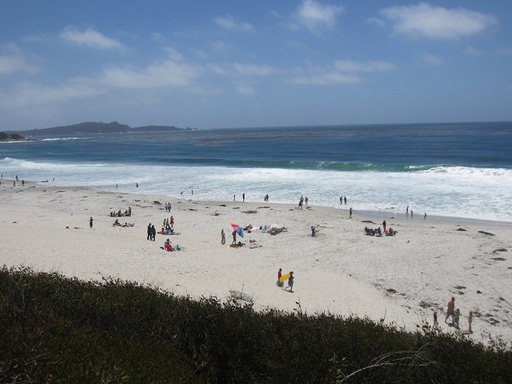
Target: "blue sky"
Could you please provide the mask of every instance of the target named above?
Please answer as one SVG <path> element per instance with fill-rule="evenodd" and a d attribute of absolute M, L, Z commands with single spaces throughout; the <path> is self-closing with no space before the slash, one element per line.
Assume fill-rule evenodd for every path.
<path fill-rule="evenodd" d="M 3 1 L 0 21 L 0 131 L 44 128 L 88 121 L 119 122 L 134 126 L 153 124 L 200 128 L 222 128 L 275 126 L 482 121 L 512 121 L 512 8 L 510 0 L 454 0 L 415 2 L 395 0 L 369 1 L 258 0 L 138 1 L 133 0 L 41 1 Z"/>

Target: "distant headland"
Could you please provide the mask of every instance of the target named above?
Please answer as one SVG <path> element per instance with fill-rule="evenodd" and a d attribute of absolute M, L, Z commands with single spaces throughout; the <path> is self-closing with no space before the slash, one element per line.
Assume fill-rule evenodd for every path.
<path fill-rule="evenodd" d="M 180 128 L 173 126 L 165 126 L 151 125 L 136 127 L 132 127 L 115 121 L 110 123 L 96 122 L 84 122 L 76 124 L 40 129 L 36 129 L 23 131 L 23 135 L 13 132 L 0 132 L 0 141 L 19 141 L 26 140 L 27 137 L 38 136 L 63 135 L 82 134 L 115 133 L 144 132 L 163 132 L 187 130 L 195 130 L 191 128 Z"/>

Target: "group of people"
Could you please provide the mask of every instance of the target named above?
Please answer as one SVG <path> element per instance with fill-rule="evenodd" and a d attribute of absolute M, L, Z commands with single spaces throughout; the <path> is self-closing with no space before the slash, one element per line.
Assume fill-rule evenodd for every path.
<path fill-rule="evenodd" d="M 459 330 L 460 328 L 459 324 L 461 315 L 460 309 L 455 307 L 455 298 L 453 296 L 448 302 L 446 312 L 445 323 Z M 473 333 L 472 328 L 472 321 L 473 315 L 472 311 L 469 311 L 468 320 L 468 328 L 467 333 Z M 438 326 L 437 310 L 435 310 L 433 316 L 434 327 Z"/>
<path fill-rule="evenodd" d="M 181 250 L 181 246 L 179 245 L 178 245 L 175 247 L 173 247 L 172 243 L 168 237 L 164 243 L 164 246 L 162 247 L 161 248 L 169 252 L 172 252 Z"/>
<path fill-rule="evenodd" d="M 122 224 L 119 221 L 119 219 L 116 219 L 112 226 L 127 227 L 134 227 L 135 224 L 133 223 L 128 223 L 126 222 Z"/>
<path fill-rule="evenodd" d="M 164 205 L 166 212 L 171 212 L 172 206 L 170 202 L 166 202 L 165 204 L 164 202 Z"/>
<path fill-rule="evenodd" d="M 116 217 L 131 216 L 132 214 L 132 212 L 131 207 L 127 207 L 129 208 L 123 212 L 122 212 L 120 208 L 117 212 L 114 211 L 110 212 L 110 217 Z"/>
<path fill-rule="evenodd" d="M 290 271 L 288 275 L 288 286 L 283 289 L 288 290 L 291 292 L 293 292 L 294 279 L 294 272 L 292 271 Z M 284 281 L 282 281 L 282 276 L 283 278 L 282 272 L 282 268 L 279 268 L 277 276 L 277 281 L 276 285 L 279 287 L 283 287 L 284 285 Z"/>
<path fill-rule="evenodd" d="M 384 235 L 387 236 L 394 236 L 397 232 L 391 227 L 387 228 L 387 224 L 385 220 L 384 220 L 382 224 L 383 231 L 380 227 L 374 228 L 370 228 L 366 227 L 364 228 L 365 234 L 365 235 L 372 236 L 380 237 Z"/>
<path fill-rule="evenodd" d="M 308 200 L 309 200 L 307 196 L 306 197 L 302 196 L 301 196 L 299 200 L 299 204 L 298 205 L 299 209 L 302 209 L 304 202 L 306 206 L 307 204 L 308 206 Z"/>
<path fill-rule="evenodd" d="M 156 237 L 156 230 L 155 226 L 150 223 L 149 224 L 147 228 L 147 240 L 155 241 Z"/>

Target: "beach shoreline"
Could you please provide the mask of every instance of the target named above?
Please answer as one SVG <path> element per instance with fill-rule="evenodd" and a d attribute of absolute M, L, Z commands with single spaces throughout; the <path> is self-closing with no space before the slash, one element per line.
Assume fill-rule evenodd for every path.
<path fill-rule="evenodd" d="M 348 210 L 330 207 L 304 206 L 302 210 L 293 205 L 268 202 L 204 201 L 192 196 L 185 198 L 101 190 L 25 181 L 25 186 L 13 186 L 4 178 L 0 187 L 2 215 L 0 229 L 4 236 L 0 265 L 9 267 L 28 266 L 37 271 L 53 271 L 87 280 L 97 280 L 109 276 L 162 288 L 176 294 L 195 297 L 212 296 L 229 300 L 231 291 L 244 292 L 252 298 L 256 309 L 303 310 L 309 314 L 328 312 L 336 315 L 366 317 L 414 331 L 419 326 L 432 325 L 433 311 L 437 309 L 440 329 L 449 333 L 456 330 L 444 323 L 444 313 L 449 297 L 456 296 L 456 306 L 462 310 L 461 329 L 466 329 L 469 310 L 474 314 L 472 339 L 486 343 L 489 337 L 500 337 L 510 345 L 512 338 L 512 289 L 508 283 L 512 272 L 512 226 L 508 223 L 479 221 L 456 218 L 448 220 L 432 217 L 392 218 L 380 213 L 354 211 L 350 220 Z M 231 249 L 231 220 L 243 227 L 278 224 L 287 229 L 275 236 L 258 230 L 244 233 L 244 247 Z M 152 222 L 159 231 L 164 219 L 172 215 L 176 221 L 175 229 L 180 235 L 157 235 L 156 242 L 146 240 L 146 226 Z M 285 272 L 293 270 L 296 278 L 293 295 L 275 285 L 279 267 Z M 383 219 L 398 232 L 395 236 L 374 237 L 364 235 L 364 226 L 378 227 Z M 133 216 L 119 218 L 121 223 L 133 223 L 134 227 L 120 228 L 111 226 L 114 220 L 108 213 L 132 207 Z M 160 248 L 167 237 L 183 251 L 165 252 Z M 226 231 L 227 245 L 220 245 L 220 229 Z M 168 200 L 173 204 L 169 214 L 163 207 Z M 311 225 L 318 229 L 317 236 L 311 237 Z M 93 228 L 89 228 L 89 217 L 93 217 Z"/>

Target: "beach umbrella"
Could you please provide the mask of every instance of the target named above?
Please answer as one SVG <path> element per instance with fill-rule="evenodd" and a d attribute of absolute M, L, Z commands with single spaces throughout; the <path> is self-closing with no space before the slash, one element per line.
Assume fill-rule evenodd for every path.
<path fill-rule="evenodd" d="M 230 223 L 233 228 L 239 235 L 239 236 L 243 238 L 244 237 L 243 228 L 241 227 L 237 224 L 233 222 L 230 222 Z"/>

